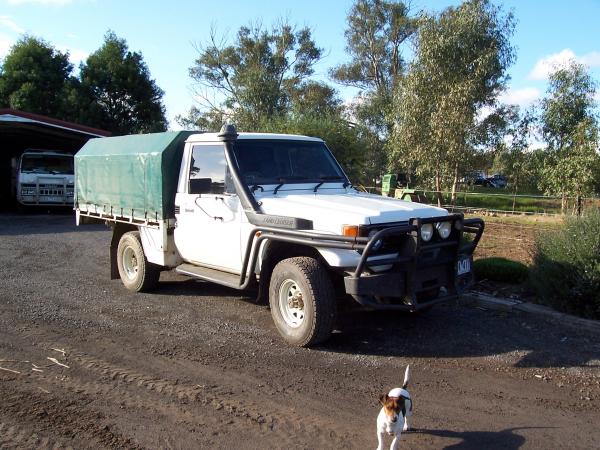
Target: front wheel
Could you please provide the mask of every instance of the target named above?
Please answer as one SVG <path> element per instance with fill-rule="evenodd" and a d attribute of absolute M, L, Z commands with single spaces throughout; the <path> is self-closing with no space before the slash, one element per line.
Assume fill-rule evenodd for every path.
<path fill-rule="evenodd" d="M 124 233 L 119 242 L 117 252 L 117 261 L 120 278 L 127 289 L 137 292 L 146 292 L 155 288 L 158 283 L 160 273 L 159 266 L 151 263 L 146 260 L 138 231 Z"/>
<path fill-rule="evenodd" d="M 336 313 L 336 306 L 333 286 L 326 268 L 316 259 L 308 257 L 296 257 L 283 260 L 276 265 L 271 276 L 269 291 L 269 300 L 272 316 L 277 329 L 286 341 L 294 345 L 306 347 L 325 341 L 331 334 Z"/>

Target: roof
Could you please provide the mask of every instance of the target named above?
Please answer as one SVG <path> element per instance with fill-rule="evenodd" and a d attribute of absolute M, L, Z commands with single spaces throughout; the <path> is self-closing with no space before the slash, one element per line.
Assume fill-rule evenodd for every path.
<path fill-rule="evenodd" d="M 187 131 L 169 131 L 163 132 L 120 136 L 89 140 L 81 149 L 77 154 L 78 157 L 86 156 L 131 155 L 149 154 L 156 155 L 169 151 L 178 146 L 184 147 L 181 144 L 191 132 Z"/>
<path fill-rule="evenodd" d="M 29 128 L 32 126 L 62 130 L 88 137 L 103 137 L 110 136 L 111 132 L 52 118 L 37 114 L 11 109 L 0 109 L 0 127 L 22 128 Z"/>
<path fill-rule="evenodd" d="M 23 151 L 23 154 L 37 154 L 52 155 L 69 156 L 73 156 L 72 153 L 66 151 L 54 150 L 40 149 L 36 149 L 28 148 Z"/>
<path fill-rule="evenodd" d="M 324 141 L 319 138 L 311 137 L 300 135 L 284 134 L 262 133 L 252 133 L 242 132 L 238 134 L 237 139 L 242 140 L 294 140 L 299 141 L 322 142 Z M 219 133 L 203 133 L 201 134 L 192 134 L 187 140 L 187 142 L 211 142 L 220 141 Z"/>

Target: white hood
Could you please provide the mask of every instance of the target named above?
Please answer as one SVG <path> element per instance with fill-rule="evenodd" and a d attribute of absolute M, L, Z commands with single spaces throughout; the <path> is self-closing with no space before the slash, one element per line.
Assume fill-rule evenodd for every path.
<path fill-rule="evenodd" d="M 267 214 L 304 218 L 313 221 L 315 230 L 332 232 L 339 234 L 343 225 L 353 225 L 374 224 L 407 221 L 412 218 L 425 218 L 448 215 L 445 209 L 381 196 L 340 189 L 322 189 L 315 193 L 310 190 L 280 191 L 275 195 L 270 191 L 255 194 L 262 205 L 262 210 Z"/>

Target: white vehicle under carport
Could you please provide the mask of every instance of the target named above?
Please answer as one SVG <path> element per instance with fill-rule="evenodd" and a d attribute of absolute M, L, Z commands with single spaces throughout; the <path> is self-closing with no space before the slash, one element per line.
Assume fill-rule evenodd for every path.
<path fill-rule="evenodd" d="M 472 254 L 484 229 L 481 219 L 467 219 L 440 208 L 357 192 L 321 139 L 291 135 L 239 133 L 230 125 L 218 133 L 174 132 L 98 139 L 88 142 L 76 156 L 76 212 L 78 224 L 82 217 L 107 221 L 114 227 L 111 248 L 111 277 L 120 277 L 127 289 L 146 292 L 156 287 L 160 271 L 174 268 L 178 273 L 242 290 L 256 288 L 258 299 L 269 299 L 273 319 L 281 335 L 293 345 L 310 346 L 326 340 L 333 329 L 338 298 L 353 299 L 364 307 L 391 311 L 402 310 L 417 311 L 455 298 L 470 283 Z M 472 240 L 462 239 L 465 234 L 472 234 Z"/>
<path fill-rule="evenodd" d="M 12 163 L 13 167 L 13 190 L 17 203 L 23 206 L 41 205 L 46 206 L 73 206 L 74 190 L 74 158 L 71 153 L 53 150 L 33 149 L 26 149 L 19 158 L 14 158 Z"/>

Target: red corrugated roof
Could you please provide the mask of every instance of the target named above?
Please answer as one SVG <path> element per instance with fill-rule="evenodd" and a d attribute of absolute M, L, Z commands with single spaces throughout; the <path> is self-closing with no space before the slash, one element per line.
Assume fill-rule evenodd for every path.
<path fill-rule="evenodd" d="M 59 127 L 87 134 L 98 136 L 110 136 L 113 134 L 107 131 L 57 119 L 37 114 L 6 108 L 0 108 L 0 120 L 2 120 L 2 116 L 9 115 L 23 118 L 52 126 Z"/>

